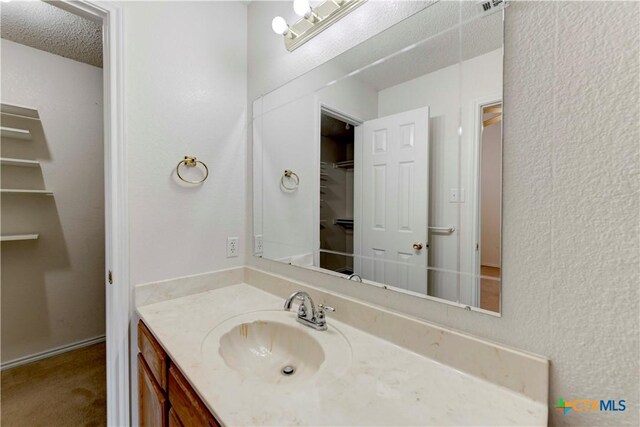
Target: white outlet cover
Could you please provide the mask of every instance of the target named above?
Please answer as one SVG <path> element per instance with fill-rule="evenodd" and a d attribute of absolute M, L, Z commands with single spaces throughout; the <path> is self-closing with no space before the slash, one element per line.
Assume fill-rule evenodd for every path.
<path fill-rule="evenodd" d="M 261 255 L 263 251 L 263 236 L 261 235 L 255 235 L 254 238 L 254 254 L 259 255 Z"/>
<path fill-rule="evenodd" d="M 238 257 L 239 251 L 239 238 L 237 237 L 228 237 L 227 240 L 227 244 L 226 248 L 227 256 L 228 258 L 233 257 Z"/>

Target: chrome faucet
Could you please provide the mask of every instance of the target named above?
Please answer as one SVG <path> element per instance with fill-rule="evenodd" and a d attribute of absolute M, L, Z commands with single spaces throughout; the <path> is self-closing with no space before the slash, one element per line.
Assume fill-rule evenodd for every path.
<path fill-rule="evenodd" d="M 347 279 L 348 280 L 352 280 L 360 282 L 362 282 L 362 279 L 360 275 L 355 273 L 349 275 Z"/>
<path fill-rule="evenodd" d="M 298 299 L 300 300 L 300 304 L 298 308 L 297 321 L 316 330 L 327 330 L 326 320 L 324 311 L 327 310 L 334 312 L 334 308 L 323 304 L 319 304 L 317 310 L 310 295 L 302 291 L 297 291 L 289 296 L 284 303 L 284 310 L 290 310 L 294 300 Z"/>

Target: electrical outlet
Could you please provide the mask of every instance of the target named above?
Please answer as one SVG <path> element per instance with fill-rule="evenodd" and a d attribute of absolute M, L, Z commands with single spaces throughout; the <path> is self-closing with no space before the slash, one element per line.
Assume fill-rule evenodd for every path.
<path fill-rule="evenodd" d="M 233 257 L 237 257 L 239 253 L 239 241 L 238 237 L 228 237 L 227 240 L 227 248 L 226 246 L 227 254 L 227 258 Z"/>
<path fill-rule="evenodd" d="M 255 235 L 254 238 L 254 254 L 257 255 L 262 255 L 263 251 L 263 236 L 261 235 Z"/>

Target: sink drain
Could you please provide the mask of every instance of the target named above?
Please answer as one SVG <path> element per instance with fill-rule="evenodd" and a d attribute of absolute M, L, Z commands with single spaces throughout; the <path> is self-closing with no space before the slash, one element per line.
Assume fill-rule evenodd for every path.
<path fill-rule="evenodd" d="M 294 374 L 295 372 L 295 367 L 294 367 L 290 365 L 285 365 L 281 370 L 281 374 L 285 376 L 290 376 Z"/>

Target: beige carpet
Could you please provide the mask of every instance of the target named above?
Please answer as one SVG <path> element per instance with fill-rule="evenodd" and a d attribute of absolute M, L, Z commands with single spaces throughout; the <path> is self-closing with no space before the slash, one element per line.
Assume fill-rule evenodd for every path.
<path fill-rule="evenodd" d="M 2 427 L 11 427 L 62 426 L 66 427 L 89 426 L 106 426 L 106 366 L 105 343 L 100 343 L 1 372 L 0 393 L 0 423 Z"/>

